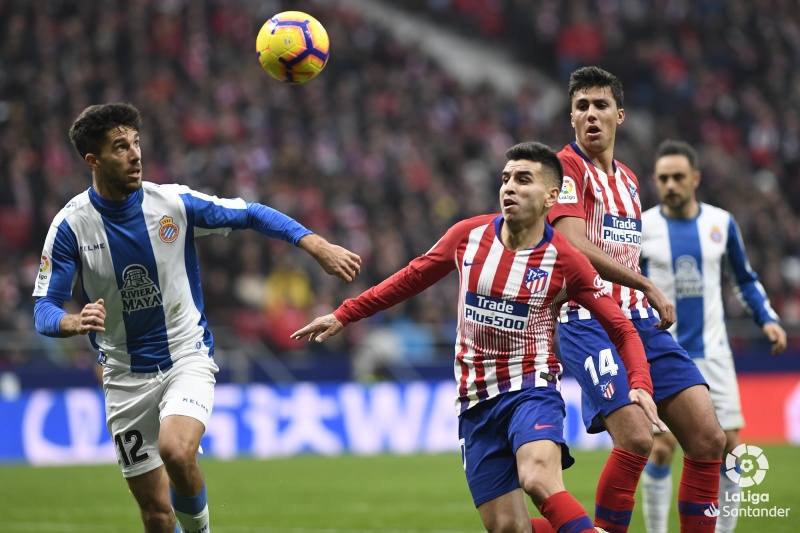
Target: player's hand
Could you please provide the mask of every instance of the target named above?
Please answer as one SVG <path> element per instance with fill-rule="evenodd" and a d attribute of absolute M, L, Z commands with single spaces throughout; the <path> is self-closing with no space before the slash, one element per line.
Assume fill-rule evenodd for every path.
<path fill-rule="evenodd" d="M 667 431 L 667 426 L 659 419 L 656 406 L 650 394 L 646 391 L 642 389 L 632 389 L 629 393 L 629 400 L 643 409 L 646 415 L 651 422 L 662 431 Z"/>
<path fill-rule="evenodd" d="M 654 283 L 650 282 L 647 287 L 643 292 L 649 303 L 658 313 L 660 321 L 656 328 L 661 330 L 665 330 L 672 326 L 676 320 L 676 315 L 674 305 Z"/>
<path fill-rule="evenodd" d="M 104 324 L 106 316 L 106 311 L 104 305 L 104 300 L 101 298 L 95 302 L 86 304 L 80 313 L 66 315 L 61 319 L 60 330 L 66 336 L 78 334 L 85 335 L 91 332 L 105 332 Z"/>
<path fill-rule="evenodd" d="M 772 348 L 771 351 L 772 355 L 778 355 L 784 351 L 787 345 L 787 335 L 784 329 L 776 322 L 768 322 L 762 328 L 764 333 L 772 344 Z"/>
<path fill-rule="evenodd" d="M 304 327 L 290 335 L 290 338 L 298 340 L 307 335 L 309 336 L 308 342 L 315 341 L 320 343 L 327 338 L 335 335 L 343 329 L 344 325 L 332 314 L 328 314 L 317 318 Z"/>
<path fill-rule="evenodd" d="M 298 245 L 309 253 L 322 267 L 326 273 L 336 276 L 348 283 L 354 280 L 360 272 L 362 262 L 360 257 L 356 254 L 340 246 L 331 244 L 323 238 L 315 234 L 310 234 L 305 236 L 299 241 Z"/>

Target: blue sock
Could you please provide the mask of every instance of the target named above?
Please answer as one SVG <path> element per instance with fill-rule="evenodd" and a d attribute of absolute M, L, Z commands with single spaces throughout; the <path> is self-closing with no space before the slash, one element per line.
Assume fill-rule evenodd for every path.
<path fill-rule="evenodd" d="M 170 487 L 170 497 L 172 506 L 179 523 L 185 533 L 202 533 L 209 530 L 209 514 L 207 502 L 207 498 L 206 485 L 202 489 L 197 495 L 190 497 L 186 497 L 178 494 Z"/>
<path fill-rule="evenodd" d="M 650 461 L 649 460 L 644 469 L 646 473 L 655 479 L 662 479 L 670 475 L 671 469 L 671 465 L 660 466 Z"/>

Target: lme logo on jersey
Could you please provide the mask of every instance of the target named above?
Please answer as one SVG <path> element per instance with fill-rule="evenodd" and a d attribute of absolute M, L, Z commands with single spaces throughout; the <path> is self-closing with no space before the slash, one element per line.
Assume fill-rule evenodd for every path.
<path fill-rule="evenodd" d="M 162 305 L 162 300 L 159 288 L 155 284 L 150 278 L 147 269 L 143 266 L 136 263 L 125 268 L 122 275 L 123 279 L 123 287 L 120 291 L 123 305 L 123 311 L 129 313 L 143 309 L 155 307 Z"/>
<path fill-rule="evenodd" d="M 468 291 L 465 300 L 465 319 L 501 329 L 521 331 L 527 327 L 528 321 L 529 306 L 523 303 L 482 295 Z"/>
<path fill-rule="evenodd" d="M 177 226 L 173 223 L 173 218 L 168 216 L 163 216 L 160 221 L 161 227 L 159 232 L 159 236 L 161 240 L 167 243 L 171 243 L 176 240 L 179 234 L 179 230 Z"/>

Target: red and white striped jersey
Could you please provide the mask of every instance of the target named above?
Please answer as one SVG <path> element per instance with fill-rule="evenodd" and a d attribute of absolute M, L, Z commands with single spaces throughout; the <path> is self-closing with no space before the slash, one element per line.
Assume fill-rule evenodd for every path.
<path fill-rule="evenodd" d="M 614 175 L 608 175 L 596 167 L 581 151 L 574 141 L 557 154 L 563 165 L 564 175 L 562 189 L 557 202 L 549 212 L 548 219 L 552 225 L 560 217 L 578 217 L 586 221 L 588 239 L 619 263 L 641 274 L 639 262 L 642 232 L 641 209 L 638 180 L 632 171 L 617 161 L 614 161 Z M 616 300 L 627 318 L 643 318 L 656 316 L 654 310 L 650 307 L 641 291 L 604 280 L 612 296 Z M 592 315 L 589 310 L 572 301 L 564 305 L 559 318 L 561 322 L 589 319 Z"/>
<path fill-rule="evenodd" d="M 599 276 L 587 259 L 560 234 L 547 225 L 544 237 L 535 248 L 519 251 L 508 250 L 499 238 L 504 217 L 496 214 L 476 217 L 457 223 L 425 254 L 415 259 L 406 267 L 354 299 L 348 299 L 333 313 L 343 325 L 373 315 L 425 290 L 453 270 L 459 270 L 460 284 L 454 370 L 458 382 L 457 407 L 461 413 L 481 401 L 503 393 L 533 387 L 549 387 L 560 389 L 562 366 L 551 349 L 560 305 L 572 298 L 596 313 L 620 352 L 627 369 L 632 388 L 652 389 L 647 361 L 637 332 L 617 307 Z"/>

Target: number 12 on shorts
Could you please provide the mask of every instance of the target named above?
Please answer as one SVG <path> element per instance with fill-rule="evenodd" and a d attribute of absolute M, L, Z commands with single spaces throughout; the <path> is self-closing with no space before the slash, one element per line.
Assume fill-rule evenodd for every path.
<path fill-rule="evenodd" d="M 592 379 L 594 385 L 599 385 L 599 377 L 608 374 L 612 376 L 617 375 L 619 367 L 617 363 L 615 363 L 612 351 L 608 348 L 600 351 L 598 355 L 599 363 L 599 376 L 598 371 L 595 367 L 594 361 L 592 356 L 587 357 L 584 364 L 584 368 L 588 371 Z"/>

